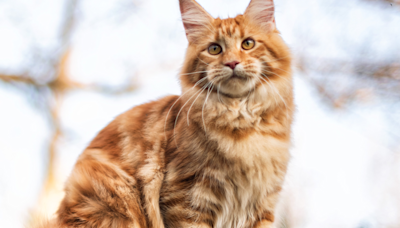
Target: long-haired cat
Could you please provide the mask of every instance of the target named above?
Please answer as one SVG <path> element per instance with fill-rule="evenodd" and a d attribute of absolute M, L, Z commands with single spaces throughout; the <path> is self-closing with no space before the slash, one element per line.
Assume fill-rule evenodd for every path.
<path fill-rule="evenodd" d="M 180 76 L 182 95 L 165 97 L 159 100 L 138 106 L 119 116 L 98 134 L 79 158 L 65 188 L 65 196 L 58 210 L 56 219 L 43 227 L 106 228 L 270 228 L 274 221 L 274 211 L 284 179 L 289 158 L 292 118 L 294 107 L 293 102 L 290 53 L 276 28 L 274 16 L 274 5 L 272 0 L 252 0 L 244 14 L 228 19 L 212 18 L 195 0 L 179 0 L 184 26 L 189 44 Z"/>

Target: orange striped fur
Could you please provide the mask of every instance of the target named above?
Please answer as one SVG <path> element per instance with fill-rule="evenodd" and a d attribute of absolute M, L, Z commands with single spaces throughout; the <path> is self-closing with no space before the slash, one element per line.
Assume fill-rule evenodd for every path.
<path fill-rule="evenodd" d="M 119 116 L 99 133 L 79 158 L 66 185 L 66 195 L 59 208 L 56 221 L 47 227 L 107 228 L 268 228 L 274 221 L 274 211 L 285 175 L 289 158 L 292 116 L 294 109 L 291 70 L 291 59 L 289 51 L 275 27 L 273 0 L 252 0 L 244 15 L 226 19 L 213 18 L 193 0 L 180 0 L 181 12 L 189 43 L 185 60 L 180 77 L 182 88 L 182 96 L 169 96 L 159 100 L 138 106 Z M 242 42 L 249 38 L 255 40 L 255 46 L 249 50 L 242 49 Z M 208 47 L 217 43 L 223 51 L 216 55 L 209 54 Z M 233 70 L 224 64 L 233 61 L 239 62 Z"/>

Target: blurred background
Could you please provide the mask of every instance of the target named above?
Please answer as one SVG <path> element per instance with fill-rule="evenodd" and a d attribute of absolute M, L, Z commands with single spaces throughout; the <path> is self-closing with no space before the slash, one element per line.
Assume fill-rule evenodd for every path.
<path fill-rule="evenodd" d="M 180 94 L 178 73 L 183 60 L 187 43 L 180 17 L 178 0 L 0 0 L 0 228 L 20 228 L 32 221 L 33 215 L 52 215 L 62 197 L 63 185 L 79 155 L 97 133 L 115 117 L 133 106 L 171 94 Z M 400 0 L 275 0 L 277 27 L 295 55 L 294 75 L 297 110 L 294 127 L 292 158 L 279 208 L 280 228 L 400 228 Z M 213 16 L 225 18 L 243 13 L 250 0 L 198 0 Z"/>

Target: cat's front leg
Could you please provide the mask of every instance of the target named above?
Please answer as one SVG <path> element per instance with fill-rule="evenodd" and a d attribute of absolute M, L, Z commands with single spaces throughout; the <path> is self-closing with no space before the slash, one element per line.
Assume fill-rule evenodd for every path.
<path fill-rule="evenodd" d="M 199 224 L 195 223 L 197 224 L 189 223 L 184 223 L 180 225 L 182 226 L 180 227 L 187 228 L 212 228 L 211 226 L 204 223 Z"/>
<path fill-rule="evenodd" d="M 271 228 L 275 227 L 273 225 L 275 219 L 274 216 L 273 212 L 268 211 L 264 213 L 263 213 L 261 217 L 259 217 L 258 221 L 256 223 L 253 227 L 254 228 Z"/>
<path fill-rule="evenodd" d="M 256 225 L 252 228 L 273 228 L 273 223 L 270 221 L 266 220 L 262 220 L 262 221 L 256 223 Z"/>

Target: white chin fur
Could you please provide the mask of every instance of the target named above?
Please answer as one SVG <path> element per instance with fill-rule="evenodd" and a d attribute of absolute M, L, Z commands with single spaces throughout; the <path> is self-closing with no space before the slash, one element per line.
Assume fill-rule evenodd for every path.
<path fill-rule="evenodd" d="M 241 64 L 240 64 L 235 68 L 234 72 L 237 77 L 232 77 L 233 72 L 230 68 L 226 67 L 222 68 L 223 74 L 223 78 L 227 78 L 225 80 L 218 84 L 220 92 L 226 95 L 233 96 L 231 97 L 236 97 L 247 96 L 248 92 L 254 88 L 256 82 L 254 80 L 254 76 L 250 75 L 247 74 L 245 70 Z"/>
<path fill-rule="evenodd" d="M 234 97 L 238 97 L 247 96 L 248 92 L 253 89 L 254 85 L 254 83 L 252 79 L 242 79 L 232 78 L 225 81 L 220 84 L 218 84 L 219 88 L 219 91 L 223 94 Z"/>

